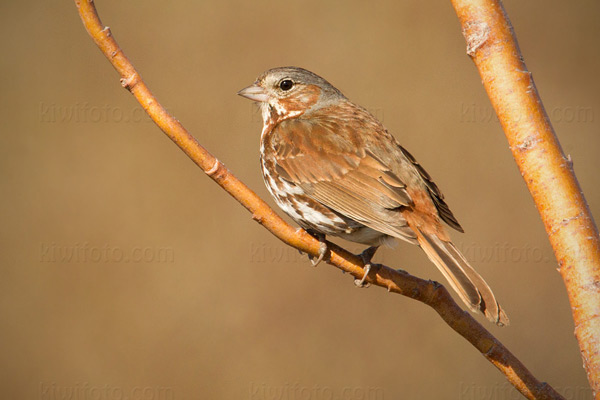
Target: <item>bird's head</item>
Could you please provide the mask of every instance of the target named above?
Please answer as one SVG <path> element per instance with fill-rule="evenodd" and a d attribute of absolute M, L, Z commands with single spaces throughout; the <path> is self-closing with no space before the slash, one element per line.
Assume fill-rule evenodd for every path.
<path fill-rule="evenodd" d="M 321 77 L 307 70 L 296 67 L 281 67 L 268 70 L 261 74 L 252 85 L 238 92 L 240 96 L 258 102 L 262 110 L 263 120 L 265 124 L 269 122 L 276 123 L 286 119 L 293 118 L 333 104 L 345 98 L 342 93 Z"/>

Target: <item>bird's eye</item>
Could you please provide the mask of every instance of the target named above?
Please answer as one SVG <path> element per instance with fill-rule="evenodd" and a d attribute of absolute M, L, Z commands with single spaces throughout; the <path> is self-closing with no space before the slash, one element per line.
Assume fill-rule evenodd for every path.
<path fill-rule="evenodd" d="M 280 89 L 284 91 L 288 91 L 294 86 L 294 82 L 292 80 L 288 79 L 285 79 L 281 81 L 279 85 Z"/>

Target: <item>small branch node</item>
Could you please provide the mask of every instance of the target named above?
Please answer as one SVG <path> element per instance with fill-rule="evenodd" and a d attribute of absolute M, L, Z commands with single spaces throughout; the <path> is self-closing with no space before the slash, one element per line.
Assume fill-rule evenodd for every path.
<path fill-rule="evenodd" d="M 534 146 L 542 141 L 542 139 L 538 137 L 535 137 L 533 135 L 526 137 L 521 143 L 516 146 L 517 149 L 522 152 L 525 151 L 532 149 Z"/>
<path fill-rule="evenodd" d="M 567 154 L 565 158 L 564 156 L 564 162 L 565 160 L 564 166 L 565 166 L 570 169 L 574 168 L 573 167 L 573 162 L 572 158 L 570 154 Z"/>
<path fill-rule="evenodd" d="M 215 174 L 221 165 L 221 164 L 218 159 L 215 158 L 215 162 L 214 164 L 209 170 L 205 171 L 207 175 L 211 176 Z"/>
<path fill-rule="evenodd" d="M 467 43 L 467 47 L 466 51 L 469 56 L 473 57 L 478 49 L 485 44 L 489 37 L 490 29 L 487 23 L 483 21 L 473 21 L 467 23 L 464 28 L 462 32 L 465 39 Z"/>
<path fill-rule="evenodd" d="M 589 284 L 584 286 L 584 289 L 589 290 L 595 291 L 596 292 L 600 292 L 600 282 L 598 281 L 594 281 Z"/>
<path fill-rule="evenodd" d="M 140 79 L 139 74 L 135 73 L 133 74 L 132 74 L 126 78 L 121 78 L 120 80 L 121 86 L 131 92 L 135 86 L 139 83 Z"/>

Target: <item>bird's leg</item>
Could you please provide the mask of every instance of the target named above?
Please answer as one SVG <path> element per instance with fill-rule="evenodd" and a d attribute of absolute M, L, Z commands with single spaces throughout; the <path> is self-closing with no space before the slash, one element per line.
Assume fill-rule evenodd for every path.
<path fill-rule="evenodd" d="M 326 242 L 326 235 L 309 229 L 307 232 L 308 233 L 320 242 L 319 252 L 319 256 L 315 259 L 310 255 L 308 255 L 311 264 L 315 267 L 321 262 L 327 253 L 328 249 Z"/>
<path fill-rule="evenodd" d="M 363 251 L 359 256 L 362 260 L 364 264 L 364 275 L 360 280 L 358 279 L 355 280 L 355 285 L 358 287 L 368 287 L 370 284 L 365 285 L 364 282 L 372 268 L 371 260 L 375 254 L 379 246 L 371 246 Z"/>

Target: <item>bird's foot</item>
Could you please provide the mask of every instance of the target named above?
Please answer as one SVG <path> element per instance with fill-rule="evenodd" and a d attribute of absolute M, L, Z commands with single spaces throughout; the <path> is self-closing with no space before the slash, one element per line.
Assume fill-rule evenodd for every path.
<path fill-rule="evenodd" d="M 359 288 L 367 288 L 370 286 L 370 282 L 365 284 L 365 281 L 371 269 L 371 265 L 370 263 L 364 265 L 364 274 L 362 278 L 360 279 L 356 279 L 354 280 L 354 284 Z"/>
<path fill-rule="evenodd" d="M 309 234 L 317 239 L 320 243 L 319 250 L 319 254 L 317 259 L 310 255 L 308 255 L 311 264 L 315 267 L 323 260 L 328 251 L 326 240 L 326 235 L 312 231 L 313 230 L 306 230 Z"/>
<path fill-rule="evenodd" d="M 309 257 L 311 264 L 315 267 L 323 260 L 328 250 L 327 244 L 325 242 L 321 242 L 320 244 L 319 251 L 319 256 L 315 259 L 314 257 L 310 256 Z"/>
<path fill-rule="evenodd" d="M 371 264 L 371 260 L 373 257 L 379 246 L 372 246 L 363 251 L 359 256 L 362 260 L 364 265 L 364 273 L 362 279 L 355 279 L 354 283 L 357 287 L 361 288 L 365 288 L 370 286 L 369 282 L 365 284 L 365 281 L 369 274 L 373 266 L 376 266 L 376 264 Z"/>

